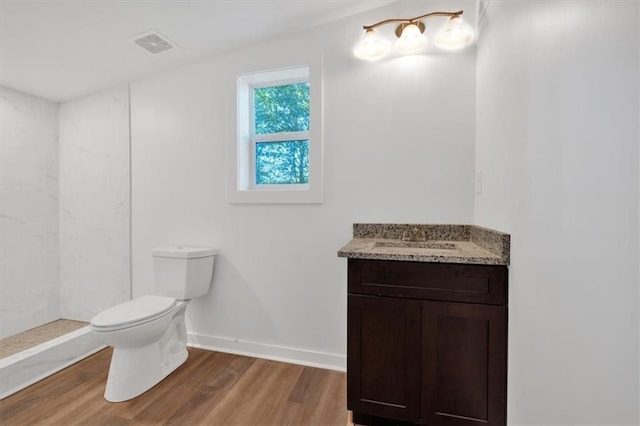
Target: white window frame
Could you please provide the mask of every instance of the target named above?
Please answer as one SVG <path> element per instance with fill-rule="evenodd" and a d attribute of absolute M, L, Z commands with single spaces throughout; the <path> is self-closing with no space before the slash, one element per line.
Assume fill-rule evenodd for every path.
<path fill-rule="evenodd" d="M 257 203 L 261 204 L 280 203 L 322 203 L 322 96 L 321 61 L 311 61 L 310 65 L 274 68 L 266 71 L 246 72 L 236 72 L 235 115 L 235 138 L 230 138 L 228 145 L 228 202 L 233 203 Z M 309 82 L 310 100 L 309 114 L 310 128 L 308 132 L 294 132 L 260 135 L 254 135 L 253 106 L 253 88 L 275 86 L 301 82 Z M 309 184 L 290 184 L 256 185 L 255 159 L 256 143 L 271 141 L 286 141 L 289 140 L 309 140 Z"/>
<path fill-rule="evenodd" d="M 283 142 L 301 140 L 309 140 L 311 131 L 285 132 L 266 134 L 255 134 L 255 106 L 254 89 L 266 87 L 274 87 L 302 83 L 309 83 L 308 72 L 305 77 L 292 78 L 281 80 L 271 80 L 264 82 L 249 84 L 249 122 L 251 130 L 249 156 L 250 156 L 248 163 L 250 173 L 248 186 L 250 190 L 263 190 L 267 191 L 288 190 L 308 190 L 310 184 L 256 184 L 256 165 L 257 143 L 266 142 Z"/>

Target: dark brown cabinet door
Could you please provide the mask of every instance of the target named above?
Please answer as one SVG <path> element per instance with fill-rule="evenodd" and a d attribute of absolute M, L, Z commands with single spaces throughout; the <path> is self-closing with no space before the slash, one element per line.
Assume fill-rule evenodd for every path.
<path fill-rule="evenodd" d="M 430 425 L 502 425 L 506 423 L 506 336 L 506 307 L 446 302 L 436 302 L 424 301 L 422 305 L 422 415 L 424 423 Z"/>
<path fill-rule="evenodd" d="M 355 295 L 348 295 L 348 331 L 347 364 L 348 373 L 347 392 L 347 403 L 350 410 L 388 418 L 416 422 L 420 419 L 421 344 L 420 321 L 422 301 Z"/>

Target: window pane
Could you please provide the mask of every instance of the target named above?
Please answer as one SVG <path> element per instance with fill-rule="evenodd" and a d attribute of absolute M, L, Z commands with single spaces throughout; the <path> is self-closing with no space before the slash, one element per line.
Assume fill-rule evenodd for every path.
<path fill-rule="evenodd" d="M 308 140 L 293 140 L 295 141 L 256 142 L 256 184 L 307 184 L 309 172 L 309 144 Z"/>
<path fill-rule="evenodd" d="M 277 86 L 254 88 L 254 128 L 255 134 L 267 134 L 283 132 L 309 131 L 309 83 L 297 83 Z"/>

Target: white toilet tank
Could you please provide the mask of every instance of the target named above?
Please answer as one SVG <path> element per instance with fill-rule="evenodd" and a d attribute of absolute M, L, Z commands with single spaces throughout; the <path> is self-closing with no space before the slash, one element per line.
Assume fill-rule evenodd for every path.
<path fill-rule="evenodd" d="M 176 246 L 167 245 L 154 248 L 152 252 L 153 260 L 154 280 L 158 295 L 170 297 L 180 300 L 186 300 L 206 295 L 210 288 L 216 251 L 212 248 Z"/>

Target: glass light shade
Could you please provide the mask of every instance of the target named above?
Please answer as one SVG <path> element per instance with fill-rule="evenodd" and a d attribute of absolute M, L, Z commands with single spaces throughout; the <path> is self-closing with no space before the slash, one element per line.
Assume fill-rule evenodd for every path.
<path fill-rule="evenodd" d="M 416 24 L 410 24 L 404 27 L 400 37 L 395 41 L 395 48 L 400 52 L 406 54 L 417 52 L 427 45 L 427 38 L 420 30 Z"/>
<path fill-rule="evenodd" d="M 456 16 L 451 18 L 445 26 L 439 31 L 435 37 L 434 42 L 435 45 L 440 48 L 450 50 L 456 50 L 464 47 L 471 43 L 474 37 L 473 29 L 459 16 Z"/>
<path fill-rule="evenodd" d="M 387 54 L 390 48 L 390 43 L 376 34 L 374 30 L 367 30 L 361 39 L 354 48 L 353 52 L 359 59 L 375 60 L 380 58 Z"/>

